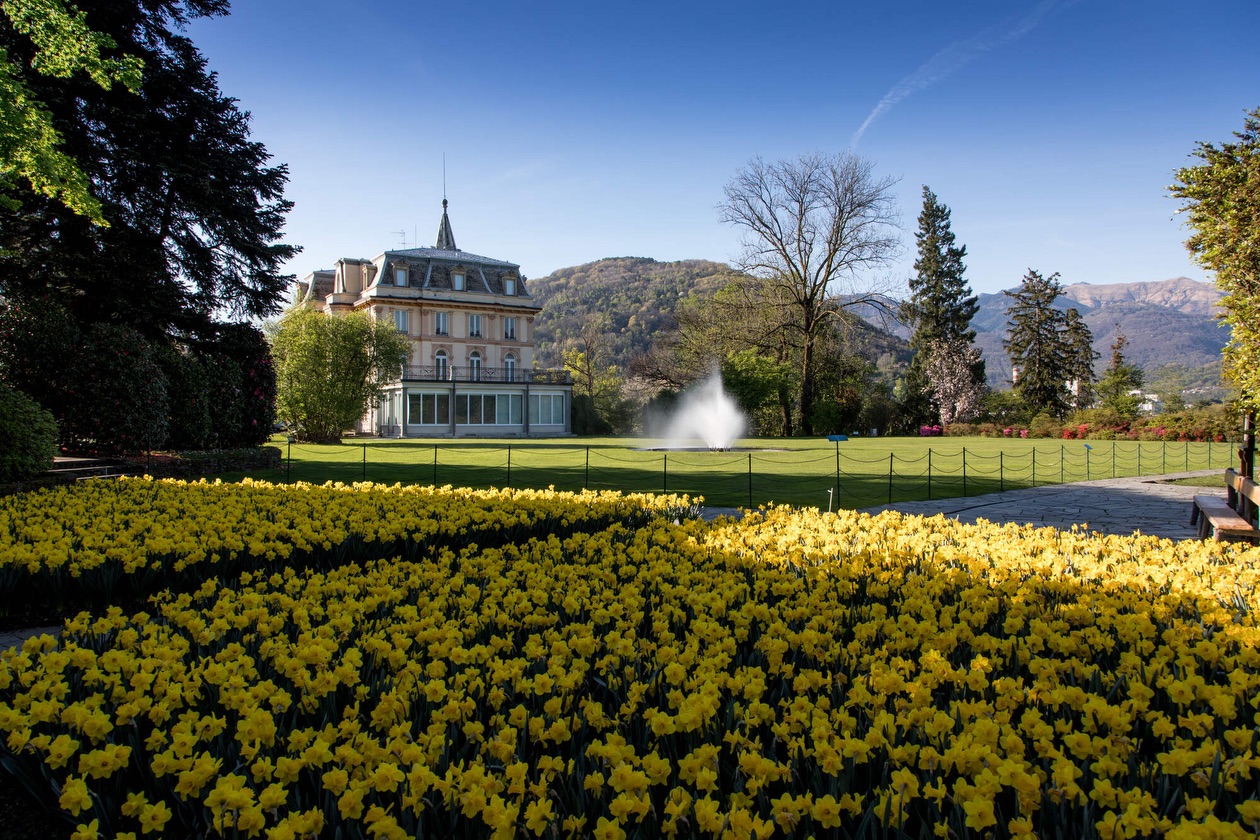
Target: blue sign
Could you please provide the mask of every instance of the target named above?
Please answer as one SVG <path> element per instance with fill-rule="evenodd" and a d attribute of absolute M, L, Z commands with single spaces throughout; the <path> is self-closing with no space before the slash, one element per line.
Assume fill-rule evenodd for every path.
<path fill-rule="evenodd" d="M 844 442 L 848 440 L 848 437 L 845 435 L 829 435 L 827 439 L 831 442 Z"/>

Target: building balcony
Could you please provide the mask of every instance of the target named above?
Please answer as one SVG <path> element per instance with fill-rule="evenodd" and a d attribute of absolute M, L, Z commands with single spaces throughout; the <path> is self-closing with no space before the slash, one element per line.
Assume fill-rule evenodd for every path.
<path fill-rule="evenodd" d="M 403 381 L 440 382 L 516 383 L 541 384 L 571 384 L 570 371 L 558 369 L 489 368 L 482 366 L 422 366 L 408 365 L 404 367 Z"/>

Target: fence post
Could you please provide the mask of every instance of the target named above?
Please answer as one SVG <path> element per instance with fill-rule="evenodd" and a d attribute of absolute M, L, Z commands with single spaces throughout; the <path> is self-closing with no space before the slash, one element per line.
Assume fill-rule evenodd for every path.
<path fill-rule="evenodd" d="M 1161 474 L 1167 474 L 1167 440 L 1161 441 L 1162 447 Z"/>
<path fill-rule="evenodd" d="M 1004 452 L 1000 450 L 999 455 L 999 491 L 1004 492 Z"/>
<path fill-rule="evenodd" d="M 1112 478 L 1116 478 L 1116 441 L 1112 440 Z"/>
<path fill-rule="evenodd" d="M 437 486 L 438 468 L 438 445 L 435 441 L 434 447 L 433 470 L 432 484 L 436 487 Z"/>
<path fill-rule="evenodd" d="M 667 452 L 663 454 L 663 493 L 668 493 L 668 454 Z"/>
<path fill-rule="evenodd" d="M 840 481 L 840 460 L 839 441 L 835 441 L 836 483 L 836 492 L 839 493 Z"/>
<path fill-rule="evenodd" d="M 751 452 L 747 454 L 748 462 L 748 489 L 749 509 L 753 508 L 753 489 L 752 466 L 752 455 Z"/>
<path fill-rule="evenodd" d="M 585 463 L 584 486 L 584 490 L 589 489 L 589 464 L 590 446 L 588 445 L 585 452 Z"/>
<path fill-rule="evenodd" d="M 1184 453 L 1185 471 L 1189 471 L 1189 443 L 1188 438 L 1185 442 Z"/>
<path fill-rule="evenodd" d="M 1248 411 L 1243 417 L 1243 428 L 1242 445 L 1239 455 L 1243 477 L 1254 478 L 1256 443 L 1255 429 L 1256 425 L 1256 416 L 1254 411 Z"/>
<path fill-rule="evenodd" d="M 1137 473 L 1139 477 L 1143 475 L 1141 463 L 1142 446 L 1142 442 L 1138 440 L 1137 445 Z"/>
<path fill-rule="evenodd" d="M 1035 445 L 1031 452 L 1032 460 L 1032 465 L 1031 472 L 1032 470 L 1031 481 L 1032 487 L 1036 487 L 1036 449 Z"/>
<path fill-rule="evenodd" d="M 895 454 L 890 452 L 889 459 L 889 474 L 888 497 L 888 503 L 891 504 L 893 500 L 894 463 Z"/>
<path fill-rule="evenodd" d="M 932 478 L 932 450 L 930 446 L 927 455 L 927 497 L 930 502 L 932 499 L 932 488 L 931 484 Z"/>
<path fill-rule="evenodd" d="M 291 483 L 291 469 L 292 461 L 291 454 L 292 440 L 290 437 L 287 443 L 287 454 L 286 458 L 287 462 L 286 471 L 286 483 Z"/>
<path fill-rule="evenodd" d="M 1060 472 L 1060 484 L 1065 483 L 1065 445 L 1061 443 Z"/>
<path fill-rule="evenodd" d="M 363 446 L 362 473 L 362 477 L 365 482 L 366 480 L 366 463 L 367 447 L 365 442 L 362 446 Z"/>
<path fill-rule="evenodd" d="M 962 495 L 967 497 L 967 483 L 966 460 L 966 449 L 964 445 L 962 452 Z"/>
<path fill-rule="evenodd" d="M 511 447 L 509 443 L 507 447 L 507 477 L 506 484 L 509 488 L 511 485 Z"/>

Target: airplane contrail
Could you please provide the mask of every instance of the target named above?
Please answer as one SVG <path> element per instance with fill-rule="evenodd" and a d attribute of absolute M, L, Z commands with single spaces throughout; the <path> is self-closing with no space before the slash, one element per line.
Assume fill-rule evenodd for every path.
<path fill-rule="evenodd" d="M 1038 25 L 1044 17 L 1053 11 L 1073 4 L 1078 0 L 1041 0 L 1038 4 L 1012 27 L 1007 29 L 999 25 L 991 26 L 973 37 L 953 42 L 940 50 L 912 73 L 901 80 L 884 95 L 853 136 L 851 146 L 856 147 L 867 129 L 874 121 L 901 101 L 943 79 L 990 49 L 1019 39 Z"/>

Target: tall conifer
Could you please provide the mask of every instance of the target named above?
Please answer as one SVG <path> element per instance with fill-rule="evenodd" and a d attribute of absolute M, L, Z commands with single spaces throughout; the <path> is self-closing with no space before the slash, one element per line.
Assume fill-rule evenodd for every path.
<path fill-rule="evenodd" d="M 1062 291 L 1058 273 L 1045 277 L 1030 268 L 1018 290 L 1003 292 L 1012 299 L 1008 315 L 1008 335 L 1004 345 L 1015 372 L 1014 389 L 1033 413 L 1047 412 L 1057 417 L 1063 417 L 1072 403 L 1068 384 L 1080 370 L 1081 356 L 1074 346 L 1080 338 L 1088 335 L 1088 329 L 1072 309 L 1065 313 L 1053 306 Z M 1069 320 L 1074 326 L 1075 340 L 1069 336 Z"/>
<path fill-rule="evenodd" d="M 939 418 L 939 408 L 930 404 L 934 386 L 928 375 L 930 349 L 945 347 L 967 348 L 973 344 L 976 334 L 970 325 L 979 305 L 964 277 L 966 248 L 957 244 L 951 228 L 951 212 L 925 184 L 923 188 L 923 207 L 918 217 L 919 228 L 916 234 L 918 256 L 914 264 L 915 275 L 909 281 L 911 297 L 902 307 L 903 320 L 913 329 L 910 343 L 915 352 L 907 379 L 905 410 L 911 422 L 929 422 Z M 985 381 L 984 360 L 976 360 L 971 363 L 973 385 L 981 389 Z"/>

